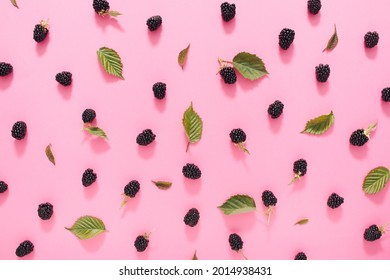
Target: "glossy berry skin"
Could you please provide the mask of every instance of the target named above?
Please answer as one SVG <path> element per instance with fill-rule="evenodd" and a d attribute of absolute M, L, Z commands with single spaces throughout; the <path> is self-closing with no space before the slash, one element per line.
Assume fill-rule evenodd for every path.
<path fill-rule="evenodd" d="M 96 114 L 95 110 L 91 109 L 85 109 L 82 114 L 82 121 L 85 123 L 89 123 L 93 122 L 94 118 L 95 120 Z"/>
<path fill-rule="evenodd" d="M 284 105 L 281 101 L 277 100 L 275 102 L 269 105 L 267 113 L 272 117 L 270 118 L 275 119 L 281 116 L 282 112 L 283 114 Z"/>
<path fill-rule="evenodd" d="M 66 71 L 62 71 L 64 72 L 57 73 L 55 77 L 55 80 L 60 84 L 63 86 L 70 86 L 72 82 L 72 73 Z"/>
<path fill-rule="evenodd" d="M 102 14 L 108 12 L 108 11 L 110 8 L 110 7 L 109 3 L 105 0 L 94 0 L 93 3 L 93 7 L 96 13 L 98 14 Z"/>
<path fill-rule="evenodd" d="M 155 98 L 161 100 L 165 98 L 166 94 L 166 84 L 161 82 L 158 82 L 154 84 L 152 88 Z"/>
<path fill-rule="evenodd" d="M 307 257 L 305 253 L 301 252 L 300 252 L 295 256 L 294 260 L 307 260 Z"/>
<path fill-rule="evenodd" d="M 20 244 L 17 248 L 15 252 L 16 256 L 19 257 L 23 257 L 29 254 L 34 251 L 34 246 L 32 242 L 28 240 L 26 240 L 21 243 Z"/>
<path fill-rule="evenodd" d="M 382 232 L 377 225 L 374 224 L 369 227 L 365 229 L 364 234 L 363 236 L 366 241 L 372 242 L 377 240 L 381 238 L 382 234 Z"/>
<path fill-rule="evenodd" d="M 246 141 L 246 137 L 247 137 L 245 132 L 240 128 L 236 128 L 231 131 L 229 135 L 232 142 L 236 144 L 242 143 Z"/>
<path fill-rule="evenodd" d="M 303 159 L 298 159 L 300 160 L 295 161 L 293 165 L 293 171 L 296 175 L 300 176 L 304 176 L 306 174 L 307 170 L 307 161 Z"/>
<path fill-rule="evenodd" d="M 309 12 L 313 15 L 319 14 L 318 13 L 320 10 L 322 6 L 321 1 L 322 0 L 308 0 L 307 4 Z"/>
<path fill-rule="evenodd" d="M 226 66 L 222 68 L 219 73 L 223 80 L 225 84 L 234 84 L 237 80 L 237 76 L 234 68 L 229 66 Z"/>
<path fill-rule="evenodd" d="M 95 173 L 92 171 L 94 170 L 89 168 L 85 170 L 82 176 L 82 183 L 84 187 L 87 187 L 91 185 L 96 181 L 97 177 L 96 173 Z"/>
<path fill-rule="evenodd" d="M 386 87 L 388 88 L 384 88 L 381 93 L 382 93 L 381 96 L 382 100 L 385 102 L 390 102 L 390 87 Z"/>
<path fill-rule="evenodd" d="M 340 197 L 338 194 L 334 193 L 332 193 L 329 197 L 327 201 L 327 205 L 331 208 L 333 209 L 337 208 L 342 204 L 344 203 L 344 198 Z"/>
<path fill-rule="evenodd" d="M 155 140 L 156 136 L 152 131 L 151 129 L 145 129 L 139 134 L 138 135 L 136 139 L 136 143 L 141 146 L 146 146 L 150 144 Z"/>
<path fill-rule="evenodd" d="M 362 146 L 366 144 L 369 140 L 369 137 L 365 134 L 363 129 L 359 129 L 355 131 L 351 134 L 349 141 L 351 145 L 356 146 Z"/>
<path fill-rule="evenodd" d="M 143 235 L 138 235 L 134 243 L 134 245 L 136 249 L 138 252 L 142 252 L 145 251 L 148 246 L 149 242 L 149 240 Z"/>
<path fill-rule="evenodd" d="M 243 247 L 243 242 L 241 238 L 238 234 L 234 233 L 229 235 L 229 243 L 232 250 L 237 251 L 241 250 Z"/>
<path fill-rule="evenodd" d="M 225 2 L 220 5 L 221 10 L 221 15 L 224 21 L 227 22 L 228 22 L 234 18 L 236 14 L 236 7 L 234 3 L 230 4 L 227 2 Z"/>
<path fill-rule="evenodd" d="M 319 64 L 319 65 L 315 67 L 316 78 L 318 82 L 319 82 L 323 83 L 327 81 L 330 75 L 330 68 L 328 64 L 324 65 L 323 64 Z"/>
<path fill-rule="evenodd" d="M 21 140 L 25 138 L 27 130 L 27 126 L 25 122 L 21 121 L 17 121 L 13 126 L 11 130 L 11 136 L 17 140 Z"/>
<path fill-rule="evenodd" d="M 192 227 L 194 227 L 198 223 L 200 216 L 200 215 L 199 211 L 195 208 L 191 208 L 186 214 L 184 218 L 184 223 L 189 226 Z"/>
<path fill-rule="evenodd" d="M 273 193 L 273 192 L 267 190 L 262 193 L 262 200 L 265 206 L 267 207 L 271 206 L 275 206 L 277 203 L 277 199 Z"/>
<path fill-rule="evenodd" d="M 364 40 L 366 48 L 373 48 L 378 44 L 379 40 L 379 35 L 378 33 L 374 31 L 375 32 L 367 32 L 364 37 Z"/>
<path fill-rule="evenodd" d="M 136 180 L 131 180 L 124 188 L 124 194 L 129 197 L 132 198 L 134 198 L 139 191 L 140 189 L 140 183 Z"/>
<path fill-rule="evenodd" d="M 53 213 L 53 206 L 52 204 L 47 202 L 48 203 L 43 203 L 38 206 L 38 211 L 37 209 L 38 215 L 42 220 L 48 220 L 52 217 Z"/>
<path fill-rule="evenodd" d="M 184 167 L 183 165 L 182 172 L 183 174 L 186 178 L 195 180 L 200 178 L 202 174 L 200 169 L 199 168 L 199 167 L 194 164 L 190 163 L 187 163 Z"/>
<path fill-rule="evenodd" d="M 49 32 L 49 31 L 46 27 L 41 24 L 36 24 L 38 25 L 35 25 L 33 33 L 33 39 L 38 43 L 44 41 L 47 36 Z"/>
<path fill-rule="evenodd" d="M 294 40 L 295 36 L 295 31 L 291 29 L 287 28 L 283 28 L 285 29 L 282 29 L 279 35 L 279 45 L 281 49 L 286 50 L 290 47 Z"/>
<path fill-rule="evenodd" d="M 161 26 L 162 22 L 162 17 L 158 15 L 157 16 L 153 16 L 148 19 L 146 23 L 147 26 L 150 31 L 154 31 L 158 29 Z"/>
<path fill-rule="evenodd" d="M 2 76 L 3 77 L 8 75 L 13 72 L 13 66 L 11 64 L 3 62 L 0 62 L 0 76 Z"/>

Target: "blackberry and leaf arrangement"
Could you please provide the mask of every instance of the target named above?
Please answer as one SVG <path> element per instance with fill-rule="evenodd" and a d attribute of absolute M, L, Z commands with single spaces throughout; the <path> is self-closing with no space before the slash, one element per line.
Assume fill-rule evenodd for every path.
<path fill-rule="evenodd" d="M 365 129 L 362 128 L 360 129 L 355 130 L 351 135 L 349 141 L 351 145 L 361 147 L 359 146 L 364 146 L 369 140 L 370 139 L 370 135 L 377 125 L 377 123 L 372 123 Z"/>
<path fill-rule="evenodd" d="M 115 11 L 110 9 L 110 5 L 108 1 L 104 0 L 93 0 L 93 8 L 98 15 L 103 16 L 110 15 L 108 16 L 116 17 L 123 14 L 119 13 L 121 12 Z"/>

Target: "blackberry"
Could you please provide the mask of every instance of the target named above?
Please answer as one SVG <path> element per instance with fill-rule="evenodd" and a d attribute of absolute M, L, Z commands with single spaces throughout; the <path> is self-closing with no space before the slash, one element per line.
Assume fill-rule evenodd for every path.
<path fill-rule="evenodd" d="M 138 135 L 136 139 L 136 143 L 142 146 L 146 146 L 152 143 L 155 139 L 156 135 L 154 134 L 153 133 L 151 129 L 145 129 Z"/>
<path fill-rule="evenodd" d="M 242 143 L 246 141 L 246 134 L 241 128 L 237 128 L 232 130 L 229 135 L 231 139 L 232 142 L 236 144 Z"/>
<path fill-rule="evenodd" d="M 241 238 L 238 234 L 234 233 L 229 235 L 229 243 L 232 250 L 237 251 L 241 250 L 243 247 L 243 242 Z"/>
<path fill-rule="evenodd" d="M 187 213 L 184 218 L 184 223 L 189 226 L 192 227 L 194 227 L 198 223 L 200 216 L 199 211 L 195 208 L 191 208 Z"/>
<path fill-rule="evenodd" d="M 295 161 L 293 165 L 294 178 L 292 180 L 289 184 L 290 185 L 293 183 L 301 177 L 305 175 L 307 171 L 307 161 L 303 159 L 298 159 L 300 160 Z"/>
<path fill-rule="evenodd" d="M 287 28 L 283 28 L 285 29 L 282 29 L 279 35 L 279 45 L 283 50 L 287 50 L 293 42 L 295 37 L 295 32 L 294 30 Z"/>
<path fill-rule="evenodd" d="M 96 181 L 97 177 L 96 173 L 95 173 L 92 171 L 94 170 L 89 168 L 85 170 L 82 176 L 82 183 L 84 187 L 87 187 L 91 185 Z"/>
<path fill-rule="evenodd" d="M 4 181 L 0 181 L 0 193 L 5 193 L 3 192 L 7 191 L 8 187 L 8 183 L 7 185 Z"/>
<path fill-rule="evenodd" d="M 273 193 L 272 191 L 267 190 L 262 193 L 262 200 L 264 204 L 266 207 L 275 206 L 277 203 L 277 199 Z"/>
<path fill-rule="evenodd" d="M 16 256 L 21 257 L 23 257 L 29 254 L 34 251 L 34 246 L 32 242 L 28 240 L 26 240 L 21 243 L 20 244 L 17 248 L 15 254 L 16 252 Z"/>
<path fill-rule="evenodd" d="M 234 68 L 230 66 L 225 66 L 219 71 L 220 75 L 222 78 L 225 84 L 234 84 L 237 80 L 237 76 Z"/>
<path fill-rule="evenodd" d="M 366 144 L 369 141 L 371 132 L 375 129 L 377 124 L 375 123 L 371 124 L 370 124 L 367 129 L 359 129 L 354 131 L 351 135 L 349 141 L 351 145 L 356 146 L 362 146 Z"/>
<path fill-rule="evenodd" d="M 13 72 L 13 66 L 11 64 L 3 62 L 0 62 L 0 76 L 6 76 Z"/>
<path fill-rule="evenodd" d="M 38 216 L 43 220 L 49 220 L 51 217 L 53 213 L 53 205 L 47 202 L 48 203 L 43 203 L 38 206 Z"/>
<path fill-rule="evenodd" d="M 149 238 L 148 235 L 144 234 L 146 235 L 141 235 L 137 236 L 136 241 L 135 239 L 134 245 L 136 249 L 138 252 L 142 252 L 145 251 L 148 246 L 149 242 Z"/>
<path fill-rule="evenodd" d="M 93 3 L 93 7 L 96 13 L 99 14 L 103 14 L 107 13 L 110 8 L 110 7 L 109 3 L 105 0 L 94 0 Z"/>
<path fill-rule="evenodd" d="M 22 140 L 26 136 L 27 126 L 25 122 L 21 121 L 17 121 L 13 126 L 11 132 L 12 137 L 18 140 Z"/>
<path fill-rule="evenodd" d="M 85 109 L 82 114 L 82 121 L 85 123 L 90 123 L 94 120 L 96 116 L 96 112 L 92 109 Z"/>
<path fill-rule="evenodd" d="M 344 198 L 340 197 L 338 194 L 334 193 L 332 193 L 329 197 L 327 203 L 328 206 L 333 209 L 337 208 L 342 204 L 344 203 Z"/>
<path fill-rule="evenodd" d="M 153 88 L 153 91 L 155 98 L 160 99 L 160 100 L 164 98 L 166 94 L 166 84 L 161 82 L 158 82 L 154 84 L 152 90 Z"/>
<path fill-rule="evenodd" d="M 41 23 L 36 25 L 35 25 L 33 33 L 33 39 L 38 43 L 42 42 L 47 36 L 49 32 L 48 26 L 48 22 L 46 21 L 41 21 Z"/>
<path fill-rule="evenodd" d="M 308 0 L 307 4 L 309 12 L 314 15 L 316 15 L 320 10 L 322 6 L 321 1 L 322 0 Z"/>
<path fill-rule="evenodd" d="M 225 3 L 222 3 L 220 7 L 221 7 L 221 14 L 224 21 L 227 22 L 231 20 L 235 17 L 236 11 L 236 7 L 234 3 L 230 4 L 227 2 L 223 2 Z"/>
<path fill-rule="evenodd" d="M 149 30 L 151 31 L 155 31 L 156 30 L 161 26 L 162 22 L 162 17 L 158 15 L 150 17 L 147 21 L 146 24 L 147 25 Z"/>
<path fill-rule="evenodd" d="M 305 253 L 301 252 L 300 252 L 295 256 L 294 260 L 307 260 L 307 257 Z"/>
<path fill-rule="evenodd" d="M 60 84 L 64 86 L 68 86 L 71 85 L 72 81 L 72 73 L 66 71 L 62 71 L 64 72 L 57 73 L 55 77 L 55 80 Z"/>
<path fill-rule="evenodd" d="M 372 242 L 377 240 L 380 239 L 383 233 L 383 229 L 374 224 L 369 227 L 365 229 L 364 234 L 363 236 L 366 241 L 368 241 Z"/>
<path fill-rule="evenodd" d="M 277 118 L 283 113 L 284 105 L 281 101 L 277 100 L 275 102 L 269 105 L 268 110 L 268 114 L 272 117 L 270 118 L 275 119 Z"/>
<path fill-rule="evenodd" d="M 189 179 L 194 179 L 192 180 L 198 179 L 200 178 L 202 174 L 200 169 L 199 168 L 199 167 L 192 163 L 188 163 L 182 168 L 182 172 L 184 176 L 185 177 Z"/>
<path fill-rule="evenodd" d="M 388 88 L 384 88 L 381 93 L 382 93 L 381 98 L 382 96 L 382 100 L 385 102 L 390 102 L 390 87 L 386 87 Z"/>
<path fill-rule="evenodd" d="M 319 65 L 315 67 L 316 78 L 318 82 L 326 82 L 328 79 L 330 75 L 330 68 L 328 64 L 324 65 L 323 64 L 319 64 Z"/>
<path fill-rule="evenodd" d="M 379 35 L 378 33 L 374 31 L 375 32 L 367 32 L 364 37 L 365 46 L 368 48 L 372 48 L 376 46 L 378 44 L 379 40 Z"/>
<path fill-rule="evenodd" d="M 140 183 L 136 180 L 131 180 L 124 188 L 124 194 L 129 197 L 132 198 L 134 198 L 140 189 Z"/>

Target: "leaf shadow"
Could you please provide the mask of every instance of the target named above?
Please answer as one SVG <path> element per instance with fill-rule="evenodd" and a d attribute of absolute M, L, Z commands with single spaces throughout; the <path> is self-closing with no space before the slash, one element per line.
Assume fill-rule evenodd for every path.
<path fill-rule="evenodd" d="M 68 86 L 62 86 L 62 85 L 58 83 L 57 88 L 58 91 L 65 100 L 69 100 L 71 96 L 71 94 L 73 90 L 73 82 L 72 80 L 72 84 Z"/>
<path fill-rule="evenodd" d="M 101 16 L 95 13 L 95 19 L 96 25 L 100 28 L 105 32 L 108 26 L 111 26 L 122 32 L 124 31 L 122 27 L 116 18 L 109 16 Z"/>
<path fill-rule="evenodd" d="M 221 20 L 224 31 L 227 34 L 229 34 L 233 32 L 235 28 L 236 24 L 236 17 L 235 17 L 231 20 L 229 22 L 225 22 L 222 18 L 221 16 Z"/>
<path fill-rule="evenodd" d="M 121 217 L 123 218 L 129 212 L 136 212 L 137 209 L 141 199 L 142 194 L 142 190 L 140 188 L 140 190 L 136 195 L 134 198 L 128 198 L 126 203 L 123 206 L 121 210 L 122 210 L 122 212 Z M 123 200 L 123 197 L 122 198 Z"/>
<path fill-rule="evenodd" d="M 250 80 L 245 78 L 240 74 L 238 74 L 237 77 L 237 81 L 240 87 L 243 91 L 247 91 L 252 90 L 259 86 L 260 82 L 264 79 L 268 78 L 268 75 L 262 77 L 253 81 Z"/>
<path fill-rule="evenodd" d="M 382 101 L 381 104 L 382 111 L 386 116 L 390 117 L 390 102 L 386 102 Z"/>
<path fill-rule="evenodd" d="M 377 56 L 378 50 L 378 46 L 372 47 L 374 48 L 369 48 L 365 47 L 364 42 L 363 45 L 365 51 L 366 57 L 372 60 L 374 60 Z"/>
<path fill-rule="evenodd" d="M 146 146 L 142 146 L 137 144 L 138 148 L 138 155 L 144 159 L 148 159 L 152 158 L 155 152 L 156 146 L 156 141 L 153 141 L 152 143 Z"/>
<path fill-rule="evenodd" d="M 113 83 L 121 81 L 124 81 L 124 79 L 122 79 L 107 73 L 101 64 L 98 55 L 97 58 L 97 62 L 98 66 L 97 66 L 100 70 L 101 74 L 105 80 L 105 81 L 109 83 Z"/>
<path fill-rule="evenodd" d="M 7 191 L 6 191 L 2 193 L 0 193 L 0 206 L 5 203 L 8 198 L 10 190 L 8 187 Z"/>
<path fill-rule="evenodd" d="M 100 137 L 96 137 L 90 141 L 90 144 L 92 149 L 95 153 L 99 154 L 107 152 L 110 148 L 110 146 L 106 140 Z"/>
<path fill-rule="evenodd" d="M 13 72 L 8 75 L 3 77 L 0 77 L 0 90 L 2 90 L 2 91 L 7 89 L 11 84 L 14 78 L 14 72 Z"/>
<path fill-rule="evenodd" d="M 28 133 L 27 131 L 25 138 L 21 140 L 14 140 L 14 148 L 17 155 L 19 157 L 23 156 L 23 155 L 25 152 L 27 145 Z"/>
<path fill-rule="evenodd" d="M 221 88 L 227 97 L 232 98 L 234 98 L 237 90 L 237 83 L 233 84 L 226 84 L 221 77 L 220 82 Z"/>
<path fill-rule="evenodd" d="M 331 221 L 335 223 L 339 221 L 342 218 L 343 214 L 343 205 L 341 205 L 341 206 L 335 209 L 331 209 L 330 207 L 326 206 L 327 208 L 327 215 L 330 221 Z"/>
<path fill-rule="evenodd" d="M 324 94 L 328 93 L 330 87 L 330 83 L 329 79 L 327 82 L 318 82 L 315 77 L 316 85 L 318 92 L 322 95 L 326 95 Z"/>
<path fill-rule="evenodd" d="M 256 211 L 233 215 L 226 215 L 221 211 L 220 211 L 223 216 L 223 219 L 226 226 L 229 230 L 234 231 L 240 230 L 241 231 L 248 231 L 252 229 L 256 224 Z"/>
<path fill-rule="evenodd" d="M 156 98 L 154 98 L 154 104 L 156 108 L 159 112 L 164 112 L 166 108 L 166 104 L 167 100 L 166 102 L 167 97 L 163 98 L 165 99 L 160 100 Z"/>
<path fill-rule="evenodd" d="M 76 237 L 83 248 L 89 252 L 94 252 L 98 251 L 103 244 L 105 240 L 106 236 L 106 234 L 109 234 L 109 232 L 105 232 L 93 238 L 81 240 Z"/>
<path fill-rule="evenodd" d="M 277 134 L 280 130 L 282 126 L 284 117 L 284 113 L 281 113 L 283 114 L 279 117 L 275 119 L 273 119 L 268 113 L 268 122 L 270 130 L 275 134 Z"/>
<path fill-rule="evenodd" d="M 365 145 L 358 147 L 359 146 L 355 146 L 351 145 L 348 141 L 349 150 L 351 155 L 355 158 L 361 160 L 366 158 L 368 151 L 368 144 L 370 143 L 366 143 Z"/>
<path fill-rule="evenodd" d="M 186 178 L 183 175 L 183 183 L 187 192 L 192 195 L 198 194 L 201 190 L 202 186 L 202 178 L 196 179 L 195 180 Z"/>
<path fill-rule="evenodd" d="M 316 26 L 320 23 L 321 19 L 321 12 L 317 13 L 319 14 L 314 15 L 312 14 L 307 10 L 308 19 L 310 23 L 312 26 Z"/>
<path fill-rule="evenodd" d="M 381 239 L 371 242 L 367 241 L 363 238 L 361 238 L 361 239 L 363 243 L 363 247 L 365 252 L 369 255 L 373 255 L 377 254 L 382 251 Z"/>
<path fill-rule="evenodd" d="M 279 56 L 281 60 L 284 64 L 289 64 L 291 61 L 294 55 L 294 49 L 295 51 L 294 42 L 287 50 L 283 50 L 283 49 L 279 47 Z"/>
<path fill-rule="evenodd" d="M 158 44 L 160 40 L 162 31 L 163 31 L 163 25 L 161 25 L 157 30 L 153 31 L 147 30 L 148 34 L 148 36 L 150 43 L 154 46 Z"/>
<path fill-rule="evenodd" d="M 380 193 L 372 194 L 366 194 L 365 192 L 365 197 L 366 197 L 372 202 L 378 205 L 382 204 L 385 198 L 385 193 L 388 186 L 385 186 L 384 189 L 381 190 Z"/>
<path fill-rule="evenodd" d="M 48 44 L 49 44 L 50 40 L 50 31 L 47 36 L 44 40 L 45 41 L 39 42 L 41 43 L 36 43 L 36 52 L 38 56 L 41 56 L 46 52 Z"/>
<path fill-rule="evenodd" d="M 83 190 L 84 195 L 87 200 L 91 200 L 92 198 L 96 196 L 96 195 L 98 191 L 99 185 L 98 177 L 97 180 L 91 185 L 87 187 L 84 187 L 82 184 Z"/>

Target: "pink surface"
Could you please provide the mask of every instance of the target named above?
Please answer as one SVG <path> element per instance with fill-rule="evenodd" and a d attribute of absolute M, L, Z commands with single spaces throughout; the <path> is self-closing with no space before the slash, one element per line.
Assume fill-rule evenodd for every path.
<path fill-rule="evenodd" d="M 390 196 L 388 187 L 377 195 L 367 196 L 361 190 L 362 180 L 369 170 L 380 165 L 389 166 L 390 105 L 380 101 L 380 91 L 389 84 L 390 43 L 388 1 L 325 1 L 318 16 L 307 15 L 306 0 L 256 1 L 235 0 L 238 15 L 231 23 L 223 23 L 220 14 L 220 1 L 110 1 L 111 8 L 124 14 L 117 21 L 95 15 L 91 1 L 18 1 L 20 9 L 16 9 L 7 1 L 2 1 L 0 60 L 14 65 L 14 74 L 0 80 L 0 179 L 8 183 L 9 191 L 0 195 L 0 259 L 15 259 L 15 249 L 22 240 L 29 239 L 35 244 L 35 251 L 25 259 L 190 259 L 196 249 L 199 259 L 241 259 L 230 248 L 227 241 L 230 233 L 237 232 L 244 240 L 244 253 L 250 259 L 293 259 L 297 251 L 304 251 L 310 259 L 390 259 L 390 236 L 370 244 L 363 240 L 364 229 L 374 223 L 381 225 L 390 221 Z M 226 86 L 216 74 L 218 57 L 229 60 L 240 51 L 255 53 L 265 61 L 270 76 L 251 83 L 240 76 L 236 85 Z M 261 201 L 261 192 L 266 189 L 272 190 L 279 200 L 270 222 L 266 225 L 266 216 L 259 212 L 225 217 L 216 207 L 231 195 L 239 193 L 253 195 L 261 212 L 265 210 Z M 110 231 L 94 239 L 80 241 L 66 229 L 82 214 L 101 217 Z M 186 153 L 186 140 L 181 121 L 183 113 L 191 101 L 204 122 L 203 139 Z M 125 81 L 107 75 L 99 64 L 96 52 L 102 46 L 113 48 L 122 56 Z M 333 110 L 336 124 L 324 135 L 319 137 L 300 134 L 306 121 Z M 97 125 L 105 130 L 111 140 L 94 139 L 82 131 L 81 114 L 88 107 L 97 111 Z M 353 149 L 348 142 L 351 132 L 365 126 L 378 119 L 378 127 L 367 146 Z M 247 156 L 230 143 L 229 131 L 240 126 L 247 134 L 247 147 L 252 154 Z M 308 174 L 293 186 L 286 186 L 292 177 L 292 162 L 303 157 L 308 161 Z M 141 189 L 136 198 L 119 209 L 124 186 L 132 179 L 140 180 Z M 50 33 L 46 41 L 38 45 L 31 39 L 34 25 L 46 18 L 50 19 Z M 278 34 L 284 26 L 296 31 L 295 41 L 287 52 L 278 48 Z M 202 179 L 190 182 L 182 176 L 181 169 L 187 162 L 198 164 L 202 171 Z M 134 139 L 144 128 L 151 128 L 158 137 L 149 147 L 138 147 Z M 136 236 L 156 228 L 146 252 L 137 253 L 133 245 Z M 18 143 L 10 135 L 12 124 L 23 119 L 28 125 L 28 137 Z M 328 63 L 332 69 L 328 83 L 317 84 L 313 68 L 320 63 Z M 49 201 L 53 204 L 55 213 L 50 221 L 41 221 L 36 213 L 38 204 Z M 267 116 L 267 107 L 277 98 L 286 105 L 281 119 L 273 120 Z M 198 208 L 201 215 L 199 224 L 193 229 L 183 225 L 184 214 L 192 207 Z M 73 85 L 63 89 L 54 79 L 55 74 L 65 69 L 73 73 Z M 81 175 L 86 168 L 93 168 L 98 176 L 97 183 L 88 188 L 81 186 Z M 370 50 L 364 49 L 363 38 L 366 31 L 378 31 L 380 38 L 378 46 Z M 167 99 L 156 101 L 150 88 L 157 80 L 167 83 Z M 340 209 L 332 210 L 326 206 L 327 197 L 334 191 L 346 199 Z M 146 18 L 158 14 L 163 18 L 162 28 L 154 33 L 147 32 Z M 340 41 L 335 50 L 329 53 L 322 52 L 333 30 L 336 23 Z M 177 64 L 177 54 L 190 43 L 191 45 L 184 71 Z M 161 191 L 151 184 L 150 180 L 169 180 L 173 182 L 171 190 Z M 54 167 L 46 158 L 44 149 L 50 142 L 58 164 Z M 295 221 L 307 216 L 311 222 L 302 226 L 294 226 Z"/>

